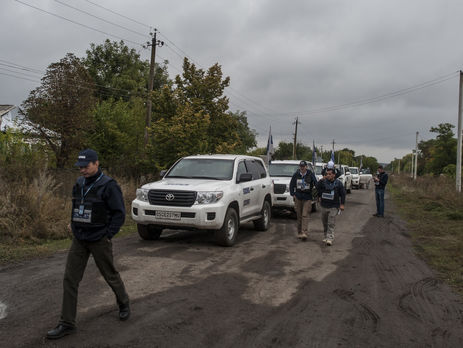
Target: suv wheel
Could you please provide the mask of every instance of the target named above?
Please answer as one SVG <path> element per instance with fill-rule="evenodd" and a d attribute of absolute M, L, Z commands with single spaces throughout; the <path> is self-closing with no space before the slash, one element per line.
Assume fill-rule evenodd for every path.
<path fill-rule="evenodd" d="M 137 224 L 137 229 L 140 236 L 143 240 L 158 240 L 162 232 L 162 228 L 153 225 L 149 225 Z"/>
<path fill-rule="evenodd" d="M 234 208 L 228 208 L 225 217 L 224 222 L 221 228 L 215 232 L 215 237 L 217 244 L 224 246 L 231 246 L 235 243 L 239 227 L 238 216 Z"/>
<path fill-rule="evenodd" d="M 271 207 L 268 201 L 264 200 L 263 206 L 261 212 L 261 218 L 258 218 L 260 219 L 254 221 L 254 225 L 256 230 L 261 231 L 265 231 L 268 229 L 271 216 Z"/>

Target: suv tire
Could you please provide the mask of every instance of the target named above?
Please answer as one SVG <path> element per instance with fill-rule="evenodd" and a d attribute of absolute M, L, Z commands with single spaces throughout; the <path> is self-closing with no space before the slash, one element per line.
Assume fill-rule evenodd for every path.
<path fill-rule="evenodd" d="M 149 225 L 137 224 L 137 229 L 140 236 L 143 240 L 158 240 L 162 232 L 162 228 L 153 225 Z"/>
<path fill-rule="evenodd" d="M 257 220 L 254 221 L 254 226 L 256 230 L 261 231 L 265 231 L 268 229 L 271 216 L 271 208 L 270 203 L 266 200 L 264 200 L 263 206 L 261 212 L 262 217 Z"/>
<path fill-rule="evenodd" d="M 220 229 L 215 231 L 215 239 L 217 243 L 222 246 L 233 246 L 235 242 L 238 233 L 239 225 L 238 216 L 235 209 L 231 207 L 227 209 L 223 225 Z"/>

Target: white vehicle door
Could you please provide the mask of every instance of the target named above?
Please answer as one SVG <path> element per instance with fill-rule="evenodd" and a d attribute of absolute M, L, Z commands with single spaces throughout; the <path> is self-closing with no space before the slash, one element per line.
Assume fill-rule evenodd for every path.
<path fill-rule="evenodd" d="M 238 183 L 239 188 L 240 192 L 239 191 L 239 196 L 240 216 L 241 218 L 249 216 L 253 214 L 252 212 L 253 208 L 252 209 L 253 194 L 255 190 L 253 187 L 253 181 L 244 182 Z M 242 160 L 238 163 L 236 179 L 238 180 L 241 174 L 246 173 L 252 174 L 247 168 L 244 160 Z"/>
<path fill-rule="evenodd" d="M 246 159 L 245 161 L 248 172 L 252 173 L 253 179 L 251 182 L 251 202 L 250 213 L 253 214 L 260 212 L 263 204 L 262 190 L 262 186 L 266 179 L 261 178 L 261 172 L 259 164 L 256 160 L 250 159 Z"/>

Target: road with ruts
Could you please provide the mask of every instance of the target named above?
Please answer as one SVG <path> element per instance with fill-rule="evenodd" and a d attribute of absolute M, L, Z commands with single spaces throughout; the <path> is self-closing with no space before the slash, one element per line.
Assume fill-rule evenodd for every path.
<path fill-rule="evenodd" d="M 374 191 L 370 190 L 353 190 L 347 198 L 346 211 L 337 219 L 336 238 L 332 247 L 322 244 L 323 235 L 319 212 L 311 214 L 309 239 L 304 243 L 296 239 L 295 218 L 286 214 L 275 215 L 267 232 L 256 232 L 251 224 L 242 226 L 235 247 L 226 248 L 215 245 L 212 232 L 166 231 L 158 241 L 142 241 L 136 235 L 115 239 L 113 243 L 116 262 L 131 298 L 132 317 L 126 322 L 119 322 L 114 296 L 91 260 L 80 287 L 76 333 L 52 342 L 45 338 L 46 332 L 57 324 L 59 318 L 66 251 L 60 252 L 48 258 L 0 267 L 0 309 L 3 317 L 0 321 L 0 347 L 7 347 L 463 347 L 463 304 L 460 297 L 450 290 L 413 252 L 409 235 L 403 222 L 395 214 L 387 197 L 386 218 L 374 218 Z"/>

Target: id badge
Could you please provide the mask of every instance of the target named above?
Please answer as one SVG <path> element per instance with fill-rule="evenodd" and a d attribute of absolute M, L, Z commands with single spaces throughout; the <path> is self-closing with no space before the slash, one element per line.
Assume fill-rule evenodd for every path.
<path fill-rule="evenodd" d="M 83 209 L 83 205 L 78 207 L 78 210 L 76 207 L 73 211 L 72 217 L 72 221 L 76 222 L 87 223 L 91 223 L 92 215 L 92 210 L 90 209 Z M 81 206 L 82 207 L 83 210 L 81 215 L 81 208 Z"/>
<path fill-rule="evenodd" d="M 322 199 L 330 200 L 334 200 L 334 190 L 333 190 L 329 193 L 325 193 L 327 192 L 322 193 Z"/>
<path fill-rule="evenodd" d="M 82 203 L 79 207 L 78 214 L 79 216 L 83 216 L 84 214 L 84 206 Z"/>

